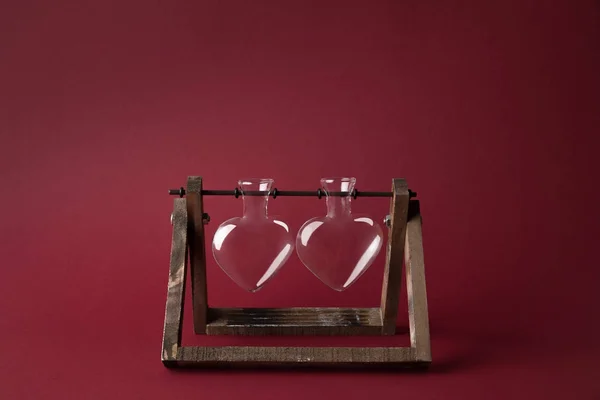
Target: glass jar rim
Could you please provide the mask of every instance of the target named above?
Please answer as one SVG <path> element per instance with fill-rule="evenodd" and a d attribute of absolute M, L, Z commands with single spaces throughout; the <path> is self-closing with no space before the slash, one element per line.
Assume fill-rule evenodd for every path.
<path fill-rule="evenodd" d="M 270 184 L 274 183 L 274 179 L 270 178 L 246 178 L 238 180 L 238 184 L 241 186 L 245 185 L 264 184 Z"/>
<path fill-rule="evenodd" d="M 325 177 L 320 179 L 322 184 L 326 183 L 345 182 L 356 183 L 356 178 L 354 177 Z"/>

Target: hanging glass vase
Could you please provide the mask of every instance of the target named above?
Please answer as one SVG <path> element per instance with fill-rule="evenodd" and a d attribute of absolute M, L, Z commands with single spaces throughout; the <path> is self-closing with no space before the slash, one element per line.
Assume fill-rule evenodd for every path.
<path fill-rule="evenodd" d="M 294 239 L 287 224 L 279 219 L 268 216 L 267 208 L 270 191 L 274 183 L 273 179 L 246 179 L 238 181 L 243 200 L 243 215 L 223 222 L 218 228 L 213 238 L 212 247 L 213 256 L 220 267 L 229 277 L 241 287 L 249 291 L 254 292 L 258 290 L 277 273 L 289 258 L 292 253 Z M 265 194 L 256 194 L 263 191 Z"/>
<path fill-rule="evenodd" d="M 343 291 L 355 282 L 369 267 L 375 259 L 382 246 L 383 238 L 383 232 L 380 226 L 370 216 L 352 214 L 351 210 L 352 192 L 356 182 L 356 178 L 323 178 L 320 183 L 326 195 L 327 212 L 325 216 L 313 218 L 304 223 L 297 235 L 296 242 L 296 250 L 299 257 L 306 267 L 325 284 L 337 291 Z"/>

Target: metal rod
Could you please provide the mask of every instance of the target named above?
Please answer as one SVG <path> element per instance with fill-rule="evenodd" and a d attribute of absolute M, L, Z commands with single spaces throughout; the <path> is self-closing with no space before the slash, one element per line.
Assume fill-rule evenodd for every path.
<path fill-rule="evenodd" d="M 380 197 L 389 198 L 393 196 L 392 192 L 371 192 L 367 191 L 339 192 L 326 192 L 321 189 L 313 191 L 282 191 L 274 189 L 269 192 L 267 191 L 247 191 L 243 192 L 237 188 L 233 190 L 202 190 L 202 196 L 233 196 L 237 197 L 241 195 L 246 196 L 267 196 L 267 195 L 275 197 L 285 196 L 290 197 L 323 197 L 330 196 L 343 197 L 347 196 L 360 197 Z M 185 194 L 185 189 L 182 187 L 178 189 L 169 189 L 169 195 L 178 195 L 182 198 Z M 409 190 L 410 197 L 416 197 L 417 193 Z"/>
<path fill-rule="evenodd" d="M 276 194 L 276 197 L 284 196 L 293 197 L 318 197 L 318 191 L 282 191 L 278 190 L 269 192 L 265 191 L 240 191 L 240 195 L 249 196 L 263 196 Z M 392 197 L 392 192 L 362 192 L 356 191 L 356 197 Z M 334 196 L 338 197 L 353 196 L 354 192 L 328 192 L 322 191 L 322 196 Z M 208 193 L 203 192 L 203 195 L 216 195 L 212 192 L 222 192 L 220 191 L 207 191 Z M 230 191 L 226 194 L 233 195 L 235 191 Z"/>

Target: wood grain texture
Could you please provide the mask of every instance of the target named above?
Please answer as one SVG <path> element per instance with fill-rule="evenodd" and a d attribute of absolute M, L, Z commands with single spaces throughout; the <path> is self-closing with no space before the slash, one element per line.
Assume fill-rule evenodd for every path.
<path fill-rule="evenodd" d="M 407 225 L 406 246 L 406 264 L 407 286 L 408 304 L 411 345 L 416 351 L 416 360 L 423 362 L 430 362 L 431 358 L 429 324 L 427 299 L 422 238 L 422 221 L 419 204 L 419 200 L 410 200 L 410 218 Z"/>
<path fill-rule="evenodd" d="M 190 269 L 192 282 L 192 304 L 194 328 L 195 333 L 203 335 L 206 331 L 207 315 L 208 311 L 207 294 L 206 269 L 206 257 L 203 215 L 202 182 L 202 178 L 197 176 L 189 176 L 187 182 L 187 187 L 186 194 L 188 218 L 188 236 L 190 255 Z"/>
<path fill-rule="evenodd" d="M 361 367 L 405 365 L 410 364 L 417 366 L 414 349 L 407 347 L 373 347 L 367 348 L 359 347 L 285 347 L 234 346 L 232 347 L 181 347 L 178 353 L 176 365 L 181 367 L 204 366 L 248 366 L 252 367 L 269 366 L 318 366 L 331 367 L 349 365 L 355 365 Z"/>
<path fill-rule="evenodd" d="M 209 311 L 210 321 L 207 327 L 207 334 L 212 335 L 346 335 L 380 335 L 382 324 L 379 308 L 211 308 Z"/>
<path fill-rule="evenodd" d="M 402 267 L 404 259 L 404 248 L 409 198 L 409 191 L 407 183 L 404 179 L 394 179 L 392 187 L 393 196 L 390 205 L 391 224 L 389 230 L 389 234 L 381 298 L 382 334 L 387 335 L 391 335 L 395 334 L 398 311 L 402 272 Z"/>
<path fill-rule="evenodd" d="M 185 286 L 187 254 L 187 220 L 186 203 L 185 199 L 175 199 L 172 217 L 173 232 L 170 259 L 170 267 L 167 296 L 164 325 L 161 358 L 164 364 L 175 361 L 181 341 L 181 335 L 183 319 L 183 305 L 185 293 Z"/>

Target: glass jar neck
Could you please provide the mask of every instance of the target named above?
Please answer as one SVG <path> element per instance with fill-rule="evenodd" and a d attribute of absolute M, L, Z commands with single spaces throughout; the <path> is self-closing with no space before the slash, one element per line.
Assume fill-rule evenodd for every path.
<path fill-rule="evenodd" d="M 243 217 L 254 217 L 267 218 L 268 196 L 243 196 Z"/>
<path fill-rule="evenodd" d="M 351 216 L 351 196 L 344 197 L 334 196 L 328 196 L 326 201 L 327 205 L 327 217 L 346 216 Z"/>
<path fill-rule="evenodd" d="M 325 178 L 321 179 L 321 184 L 327 195 L 327 217 L 346 216 L 351 215 L 351 202 L 352 198 L 351 194 L 354 189 L 355 183 L 356 182 L 355 178 L 335 177 L 337 178 Z M 333 192 L 339 192 L 348 193 L 348 195 L 334 196 L 329 194 Z"/>
<path fill-rule="evenodd" d="M 267 218 L 267 208 L 269 195 L 245 195 L 246 192 L 270 192 L 273 184 L 273 180 L 265 178 L 263 179 L 245 179 L 238 182 L 240 188 L 242 192 L 243 204 L 243 217 L 262 218 Z"/>

